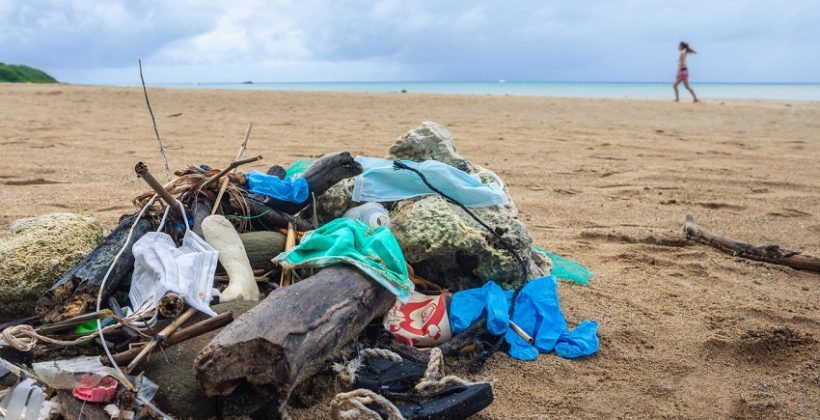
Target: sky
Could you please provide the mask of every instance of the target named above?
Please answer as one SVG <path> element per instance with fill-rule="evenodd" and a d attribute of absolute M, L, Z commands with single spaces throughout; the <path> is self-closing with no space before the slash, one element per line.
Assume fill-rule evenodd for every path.
<path fill-rule="evenodd" d="M 685 40 L 699 53 L 688 60 L 692 80 L 710 82 L 820 82 L 820 0 L 697 0 L 675 1 L 645 0 L 602 1 L 590 0 L 540 1 L 496 0 L 383 0 L 379 1 L 311 0 L 244 0 L 218 1 L 164 0 L 0 0 L 0 62 L 30 65 L 44 70 L 63 82 L 101 84 L 139 84 L 138 59 L 142 59 L 148 83 L 230 82 L 365 81 L 606 81 L 622 82 L 669 81 L 675 77 L 678 41 Z"/>

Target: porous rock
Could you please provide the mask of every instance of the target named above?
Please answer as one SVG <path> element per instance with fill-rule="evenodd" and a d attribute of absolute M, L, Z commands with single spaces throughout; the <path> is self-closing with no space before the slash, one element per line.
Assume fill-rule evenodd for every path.
<path fill-rule="evenodd" d="M 413 265 L 417 274 L 454 291 L 480 287 L 490 279 L 506 288 L 517 287 L 525 280 L 515 257 L 490 233 L 458 206 L 448 202 L 440 196 L 427 196 L 421 198 L 399 202 L 391 214 L 392 230 L 400 245 L 407 261 Z M 531 250 L 532 239 L 526 227 L 515 215 L 511 206 L 492 206 L 470 210 L 491 227 L 503 238 L 508 241 L 527 265 L 529 276 L 538 276 L 549 272 L 551 263 L 548 258 Z"/>
<path fill-rule="evenodd" d="M 418 128 L 409 131 L 397 139 L 394 145 L 390 147 L 387 159 L 397 159 L 417 161 L 430 160 L 436 160 L 450 165 L 467 172 L 471 172 L 471 164 L 456 152 L 453 137 L 447 129 L 435 122 L 425 121 Z"/>
<path fill-rule="evenodd" d="M 403 250 L 406 260 L 413 265 L 416 273 L 451 290 L 460 290 L 482 286 L 485 282 L 492 280 L 506 287 L 518 287 L 525 279 L 515 258 L 502 243 L 458 206 L 439 196 L 435 195 L 397 202 L 390 214 L 393 222 L 392 230 Z M 517 217 L 518 211 L 503 182 L 497 175 L 478 165 L 472 164 L 456 152 L 453 137 L 445 128 L 436 123 L 428 121 L 401 136 L 390 149 L 388 158 L 418 161 L 437 160 L 477 176 L 485 183 L 497 183 L 503 187 L 508 197 L 508 204 L 469 209 L 510 244 L 526 264 L 529 277 L 550 273 L 551 263 L 548 257 L 531 249 L 532 238 L 525 225 Z"/>
<path fill-rule="evenodd" d="M 0 322 L 24 317 L 33 314 L 35 302 L 52 284 L 95 248 L 103 236 L 103 227 L 95 218 L 69 213 L 57 213 L 17 220 L 10 225 L 11 234 L 0 241 Z"/>
<path fill-rule="evenodd" d="M 316 211 L 317 219 L 320 225 L 342 216 L 347 210 L 360 204 L 352 200 L 352 191 L 354 187 L 354 178 L 350 178 L 342 181 L 329 188 L 325 193 L 316 198 Z M 313 210 L 311 205 L 299 215 L 306 220 L 312 220 Z"/>

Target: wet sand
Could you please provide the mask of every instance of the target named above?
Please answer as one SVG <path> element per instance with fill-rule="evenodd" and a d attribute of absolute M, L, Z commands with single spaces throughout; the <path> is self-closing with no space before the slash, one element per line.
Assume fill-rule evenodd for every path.
<path fill-rule="evenodd" d="M 563 360 L 554 355 L 541 355 L 536 362 L 520 362 L 498 353 L 480 376 L 496 378 L 496 402 L 477 418 L 622 417 L 758 417 L 809 418 L 820 413 L 820 275 L 742 259 L 683 240 L 682 227 L 686 211 L 694 212 L 701 226 L 750 243 L 773 243 L 816 256 L 820 255 L 820 102 L 706 100 L 700 104 L 656 101 L 394 94 L 314 93 L 151 89 L 151 99 L 172 169 L 206 162 L 219 167 L 233 158 L 249 121 L 255 123 L 248 152 L 266 158 L 256 169 L 339 150 L 381 157 L 396 137 L 427 119 L 448 127 L 462 156 L 496 171 L 506 181 L 537 244 L 580 262 L 597 272 L 588 288 L 562 282 L 559 289 L 565 315 L 572 326 L 587 318 L 600 321 L 601 352 L 584 360 Z M 111 229 L 120 215 L 134 210 L 129 201 L 147 188 L 132 172 L 137 161 L 145 161 L 159 178 L 163 168 L 141 89 L 39 85 L 0 85 L 0 225 L 7 226 L 13 219 L 46 213 L 70 211 L 95 216 Z M 313 418 L 325 409 L 292 412 L 298 418 Z"/>

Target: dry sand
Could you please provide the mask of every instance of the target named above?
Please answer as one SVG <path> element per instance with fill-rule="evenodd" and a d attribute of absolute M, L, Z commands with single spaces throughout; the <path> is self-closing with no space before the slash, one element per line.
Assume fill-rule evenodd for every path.
<path fill-rule="evenodd" d="M 496 401 L 479 418 L 614 417 L 818 417 L 820 406 L 820 275 L 744 260 L 681 240 L 684 214 L 692 210 L 704 227 L 753 243 L 771 243 L 820 256 L 820 103 L 765 101 L 710 101 L 700 104 L 651 101 L 383 94 L 152 90 L 150 96 L 173 168 L 205 162 L 220 166 L 234 156 L 249 121 L 255 122 L 249 153 L 263 154 L 265 163 L 287 164 L 296 159 L 344 149 L 356 154 L 383 155 L 396 137 L 427 119 L 441 123 L 455 135 L 458 152 L 504 177 L 537 243 L 589 266 L 597 274 L 588 288 L 562 282 L 560 292 L 565 315 L 572 325 L 586 318 L 600 321 L 601 351 L 593 358 L 571 361 L 543 354 L 534 362 L 518 362 L 498 353 L 484 373 L 496 378 Z M 133 211 L 129 199 L 147 189 L 132 171 L 136 161 L 146 161 L 156 175 L 163 175 L 157 147 L 141 90 L 130 88 L 0 85 L 0 224 L 5 226 L 16 218 L 52 212 L 70 211 L 96 216 L 110 228 L 122 213 Z"/>

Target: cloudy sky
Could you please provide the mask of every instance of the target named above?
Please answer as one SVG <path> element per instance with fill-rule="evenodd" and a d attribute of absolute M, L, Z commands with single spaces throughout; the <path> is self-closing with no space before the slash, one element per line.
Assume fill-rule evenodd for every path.
<path fill-rule="evenodd" d="M 683 1 L 627 0 L 616 1 L 420 0 L 345 1 L 341 0 L 257 0 L 205 1 L 177 0 L 0 0 L 0 61 L 38 66 L 64 82 L 129 84 L 138 83 L 137 60 L 142 57 L 149 82 L 322 81 L 486 81 L 504 79 L 511 81 L 668 81 L 674 77 L 677 41 L 687 40 L 699 53 L 689 60 L 693 80 L 724 82 L 820 82 L 820 0 L 689 0 Z"/>

